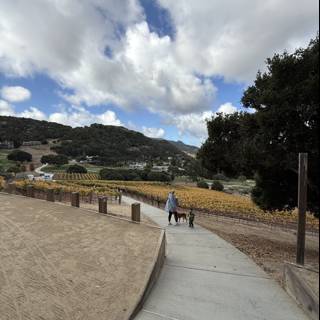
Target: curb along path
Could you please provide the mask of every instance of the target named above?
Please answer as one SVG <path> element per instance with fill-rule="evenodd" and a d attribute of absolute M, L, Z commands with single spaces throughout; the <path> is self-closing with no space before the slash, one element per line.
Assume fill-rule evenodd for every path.
<path fill-rule="evenodd" d="M 141 212 L 150 218 L 161 227 L 166 228 L 167 240 L 167 258 L 161 274 L 142 310 L 135 319 L 137 320 L 257 320 L 308 320 L 305 314 L 291 299 L 277 283 L 273 280 L 249 258 L 234 247 L 211 232 L 196 225 L 194 230 L 189 228 L 186 223 L 182 223 L 178 226 L 168 226 L 167 215 L 163 210 L 141 203 Z M 123 196 L 123 201 L 129 204 L 139 201 Z"/>

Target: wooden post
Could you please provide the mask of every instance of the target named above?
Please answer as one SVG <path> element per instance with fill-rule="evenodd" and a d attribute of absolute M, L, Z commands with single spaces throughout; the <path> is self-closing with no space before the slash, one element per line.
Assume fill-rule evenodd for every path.
<path fill-rule="evenodd" d="M 304 265 L 305 251 L 305 244 L 306 222 L 307 198 L 307 180 L 308 154 L 306 153 L 299 153 L 299 166 L 298 189 L 298 221 L 297 244 L 297 253 L 296 260 L 297 264 Z"/>
<path fill-rule="evenodd" d="M 131 206 L 131 215 L 132 221 L 139 222 L 141 221 L 140 212 L 140 203 L 133 203 Z"/>
<path fill-rule="evenodd" d="M 61 202 L 63 201 L 63 191 L 64 190 L 60 189 L 58 195 L 58 201 Z"/>
<path fill-rule="evenodd" d="M 102 213 L 107 214 L 107 198 L 105 197 L 99 197 L 98 199 L 99 213 Z"/>
<path fill-rule="evenodd" d="M 8 186 L 8 192 L 11 194 L 15 194 L 16 192 L 16 185 L 13 183 L 9 183 Z"/>
<path fill-rule="evenodd" d="M 56 201 L 55 200 L 54 191 L 53 189 L 47 189 L 46 194 L 46 200 L 52 202 Z"/>
<path fill-rule="evenodd" d="M 122 193 L 120 190 L 118 201 L 119 205 L 121 205 L 122 197 Z"/>
<path fill-rule="evenodd" d="M 75 207 L 80 207 L 80 196 L 78 192 L 72 192 L 71 197 L 71 205 Z"/>
<path fill-rule="evenodd" d="M 34 190 L 33 186 L 31 185 L 29 185 L 26 187 L 27 191 L 27 197 L 31 197 L 33 198 L 35 197 Z"/>

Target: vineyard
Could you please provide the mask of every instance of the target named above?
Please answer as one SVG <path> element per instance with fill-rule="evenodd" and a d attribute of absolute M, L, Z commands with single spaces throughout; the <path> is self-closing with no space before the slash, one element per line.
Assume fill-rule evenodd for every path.
<path fill-rule="evenodd" d="M 279 211 L 267 212 L 262 210 L 254 204 L 250 198 L 237 195 L 233 195 L 222 192 L 186 186 L 172 186 L 168 184 L 153 182 L 142 182 L 130 181 L 126 182 L 112 181 L 100 181 L 80 181 L 76 183 L 80 186 L 100 188 L 107 187 L 114 190 L 120 189 L 129 194 L 136 196 L 143 196 L 150 200 L 156 200 L 162 203 L 166 201 L 169 191 L 174 190 L 178 199 L 180 207 L 184 209 L 194 208 L 207 213 L 216 213 L 228 216 L 265 222 L 279 223 L 284 224 L 297 222 L 297 210 L 289 211 Z M 310 213 L 307 214 L 307 224 L 314 229 L 319 229 L 319 220 Z"/>
<path fill-rule="evenodd" d="M 3 177 L 1 175 L 0 177 L 0 190 L 2 190 L 3 189 L 5 185 L 5 181 Z"/>
<path fill-rule="evenodd" d="M 108 186 L 109 185 L 99 186 L 95 187 L 94 185 L 90 185 L 86 186 L 72 181 L 57 181 L 53 182 L 41 181 L 37 181 L 31 182 L 27 180 L 21 180 L 14 183 L 17 189 L 26 190 L 28 185 L 32 185 L 35 190 L 45 191 L 49 189 L 54 190 L 55 193 L 64 192 L 64 193 L 77 192 L 82 196 L 87 196 L 93 194 L 100 196 L 117 196 L 119 193 L 115 189 Z"/>
<path fill-rule="evenodd" d="M 54 176 L 54 180 L 72 180 L 70 181 L 77 180 L 97 180 L 99 179 L 99 175 L 98 174 L 90 173 L 66 173 L 60 172 L 62 173 L 55 173 Z"/>
<path fill-rule="evenodd" d="M 24 180 L 15 182 L 17 188 L 26 190 L 27 186 L 32 184 L 36 190 L 43 190 L 52 189 L 57 193 L 62 192 L 79 192 L 81 196 L 86 196 L 94 194 L 98 196 L 117 196 L 120 190 L 130 196 L 137 197 L 141 197 L 148 201 L 160 204 L 164 204 L 170 191 L 174 190 L 178 199 L 180 208 L 186 210 L 193 208 L 204 213 L 222 215 L 227 217 L 238 218 L 253 221 L 280 224 L 284 225 L 289 224 L 296 224 L 297 220 L 297 210 L 289 211 L 264 211 L 255 205 L 250 198 L 238 195 L 229 194 L 222 192 L 194 187 L 181 185 L 177 185 L 173 186 L 167 183 L 130 181 L 115 181 L 93 180 L 94 174 L 63 174 L 65 179 L 52 182 L 38 181 L 32 182 Z M 319 230 L 319 221 L 313 214 L 307 213 L 307 225 L 313 229 Z M 84 181 L 84 177 L 90 178 Z"/>

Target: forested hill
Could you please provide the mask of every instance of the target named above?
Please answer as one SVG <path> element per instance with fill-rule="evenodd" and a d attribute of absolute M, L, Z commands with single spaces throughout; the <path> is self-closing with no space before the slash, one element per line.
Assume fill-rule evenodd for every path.
<path fill-rule="evenodd" d="M 196 155 L 199 149 L 198 147 L 186 144 L 181 141 L 174 141 L 168 140 L 169 142 L 175 146 L 180 150 L 184 152 L 193 156 L 197 156 Z"/>
<path fill-rule="evenodd" d="M 18 142 L 29 141 L 41 141 L 47 139 L 59 139 L 61 143 L 54 148 L 56 152 L 72 157 L 95 156 L 102 162 L 106 164 L 124 161 L 152 160 L 158 158 L 163 160 L 170 156 L 173 157 L 187 158 L 187 155 L 166 140 L 157 140 L 149 138 L 140 133 L 122 127 L 94 124 L 88 127 L 81 127 L 73 128 L 55 123 L 30 119 L 22 118 L 0 116 L 0 140 L 4 141 L 6 140 Z"/>
<path fill-rule="evenodd" d="M 5 141 L 5 140 L 18 142 L 29 141 L 41 141 L 47 139 L 54 139 L 61 138 L 72 131 L 71 127 L 52 122 L 42 121 L 31 119 L 14 117 L 4 116 L 0 116 L 0 141 Z"/>

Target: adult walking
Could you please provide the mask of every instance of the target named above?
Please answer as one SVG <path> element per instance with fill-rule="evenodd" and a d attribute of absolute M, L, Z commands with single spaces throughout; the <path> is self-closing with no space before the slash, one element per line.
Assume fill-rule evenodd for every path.
<path fill-rule="evenodd" d="M 175 193 L 174 191 L 170 191 L 168 197 L 166 204 L 165 209 L 169 214 L 168 218 L 169 224 L 170 225 L 172 225 L 171 220 L 173 214 L 176 222 L 176 224 L 178 224 L 177 207 L 178 203 L 177 202 L 177 198 L 175 197 Z"/>

